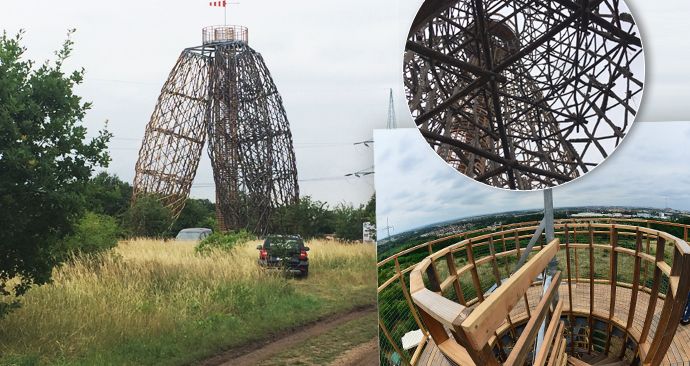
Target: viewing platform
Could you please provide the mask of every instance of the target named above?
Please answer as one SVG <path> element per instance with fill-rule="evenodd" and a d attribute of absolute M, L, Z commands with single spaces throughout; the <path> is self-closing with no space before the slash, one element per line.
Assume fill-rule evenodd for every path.
<path fill-rule="evenodd" d="M 391 276 L 380 278 L 379 295 L 382 365 L 610 365 L 681 365 L 690 363 L 690 329 L 679 324 L 690 287 L 690 247 L 687 243 L 688 225 L 639 219 L 579 218 L 555 221 L 555 238 L 547 244 L 542 236 L 532 250 L 526 263 L 516 271 L 518 261 L 539 223 L 529 222 L 475 230 L 449 236 L 412 247 L 379 262 L 379 273 Z M 542 273 L 554 257 L 558 264 L 551 282 L 544 288 Z M 421 330 L 421 342 L 413 346 L 401 344 L 402 335 Z"/>
<path fill-rule="evenodd" d="M 218 25 L 214 26 L 209 26 L 202 29 L 202 45 L 231 42 L 235 41 L 248 44 L 248 30 L 246 26 L 232 25 Z"/>

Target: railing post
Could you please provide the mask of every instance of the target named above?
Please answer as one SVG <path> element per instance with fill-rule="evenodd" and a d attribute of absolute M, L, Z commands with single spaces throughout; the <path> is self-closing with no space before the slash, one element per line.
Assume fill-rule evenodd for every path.
<path fill-rule="evenodd" d="M 402 288 L 403 293 L 409 308 L 410 309 L 415 320 L 420 329 L 425 337 L 428 336 L 428 331 L 426 330 L 418 316 L 416 309 L 412 301 L 406 284 L 404 279 L 404 275 L 401 270 L 399 264 L 398 257 L 395 257 L 395 263 L 394 261 L 396 273 L 399 277 Z"/>
<path fill-rule="evenodd" d="M 612 322 L 615 310 L 617 286 L 617 275 L 618 253 L 616 249 L 618 245 L 618 232 L 614 225 L 611 225 L 610 234 L 610 244 L 611 248 L 610 261 L 610 267 L 609 271 L 610 275 L 610 298 L 608 322 L 607 336 L 604 353 L 608 355 L 610 348 L 611 338 L 613 330 L 613 322 Z"/>
<path fill-rule="evenodd" d="M 474 287 L 477 295 L 477 298 L 480 303 L 484 301 L 483 291 L 481 287 L 481 283 L 479 278 L 476 264 L 472 248 L 472 240 L 468 239 L 466 247 L 467 255 L 468 259 L 472 265 L 471 269 L 470 269 Z"/>
<path fill-rule="evenodd" d="M 619 358 L 623 358 L 625 356 L 626 344 L 630 334 L 636 310 L 636 306 L 639 289 L 641 259 L 640 254 L 642 250 L 642 235 L 638 227 L 636 231 L 635 259 L 633 273 L 633 278 L 632 289 L 629 312 L 626 324 L 625 335 Z M 639 344 L 635 348 L 635 354 L 638 350 Z"/>
<path fill-rule="evenodd" d="M 655 263 L 654 270 L 653 285 L 650 294 L 650 298 L 647 312 L 644 323 L 639 342 L 642 344 L 647 342 L 647 337 L 648 337 L 658 297 L 661 275 L 662 273 L 660 268 Z M 655 261 L 664 261 L 664 251 L 665 239 L 657 235 L 656 254 Z"/>
<path fill-rule="evenodd" d="M 455 281 L 454 279 L 453 284 L 456 294 L 461 305 L 465 306 L 467 305 L 462 288 L 460 283 L 453 253 L 450 249 L 446 255 L 446 259 L 449 272 L 451 276 L 455 276 Z"/>
<path fill-rule="evenodd" d="M 577 248 L 574 249 L 575 259 L 575 283 L 577 283 L 580 278 L 580 259 L 578 254 L 577 253 Z M 577 226 L 576 226 L 574 227 L 573 228 L 573 243 L 574 241 L 576 245 L 577 243 Z"/>
<path fill-rule="evenodd" d="M 589 292 L 589 309 L 588 326 L 589 330 L 588 343 L 588 352 L 590 355 L 593 348 L 593 329 L 594 320 L 593 316 L 594 308 L 594 258 L 593 248 L 594 236 L 592 224 L 590 221 L 589 226 Z"/>
<path fill-rule="evenodd" d="M 678 282 L 676 292 L 672 290 L 672 283 L 669 287 L 659 319 L 654 338 L 650 347 L 645 363 L 649 362 L 653 366 L 660 365 L 670 346 L 678 327 L 681 315 L 684 310 L 687 298 L 687 294 L 690 289 L 690 280 L 685 270 L 690 263 L 689 256 L 681 254 L 674 246 L 674 257 L 669 280 L 673 282 L 672 277 L 676 277 Z"/>
<path fill-rule="evenodd" d="M 569 310 L 569 315 L 568 317 L 571 330 L 571 334 L 574 334 L 574 327 L 573 304 L 572 285 L 572 281 L 570 260 L 570 240 L 568 227 L 567 223 L 564 227 L 565 236 L 566 266 L 568 278 Z M 575 345 L 574 338 L 571 337 L 571 352 L 574 353 L 574 347 Z"/>

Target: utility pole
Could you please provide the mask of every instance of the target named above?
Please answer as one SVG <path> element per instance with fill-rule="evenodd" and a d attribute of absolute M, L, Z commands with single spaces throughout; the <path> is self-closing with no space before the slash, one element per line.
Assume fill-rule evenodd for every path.
<path fill-rule="evenodd" d="M 396 129 L 397 127 L 393 97 L 393 93 L 392 89 L 393 88 L 389 89 L 389 105 L 388 112 L 387 129 Z"/>

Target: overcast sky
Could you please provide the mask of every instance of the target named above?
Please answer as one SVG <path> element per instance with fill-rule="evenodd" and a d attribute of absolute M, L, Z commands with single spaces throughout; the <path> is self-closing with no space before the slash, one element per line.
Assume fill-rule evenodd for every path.
<path fill-rule="evenodd" d="M 240 0 L 238 5 L 230 5 L 228 23 L 249 26 L 249 44 L 263 55 L 283 98 L 294 137 L 301 192 L 332 203 L 365 201 L 373 192 L 373 178 L 343 178 L 346 173 L 370 170 L 374 160 L 371 149 L 352 143 L 371 139 L 373 128 L 383 128 L 386 123 L 388 89 L 393 87 L 399 126 L 414 127 L 406 105 L 402 83 L 402 52 L 408 28 L 422 0 L 330 1 L 296 0 Z M 115 138 L 111 144 L 112 162 L 108 170 L 131 182 L 141 138 L 163 83 L 183 48 L 200 44 L 202 26 L 223 23 L 223 9 L 208 7 L 208 0 L 183 0 L 109 1 L 75 0 L 29 2 L 16 0 L 1 0 L 0 5 L 0 26 L 11 34 L 25 28 L 24 44 L 28 49 L 28 57 L 40 61 L 51 58 L 70 28 L 77 28 L 75 52 L 67 68 L 85 67 L 87 80 L 77 92 L 95 105 L 84 121 L 93 132 L 107 120 Z M 690 47 L 686 18 L 690 11 L 690 2 L 684 0 L 648 1 L 627 1 L 640 27 L 646 52 L 647 81 L 639 120 L 690 120 L 689 90 L 690 70 L 685 65 Z M 213 198 L 212 173 L 205 152 L 192 191 L 192 197 Z"/>
<path fill-rule="evenodd" d="M 377 204 L 377 222 L 387 222 L 394 227 L 394 233 L 399 233 L 421 226 L 457 218 L 516 210 L 543 208 L 543 193 L 539 191 L 528 192 L 503 190 L 485 185 L 460 174 L 450 167 L 430 149 L 416 129 L 374 131 L 375 145 Z M 690 123 L 668 122 L 641 123 L 635 125 L 626 140 L 612 156 L 585 176 L 553 189 L 555 207 L 598 205 L 616 205 L 664 208 L 668 198 L 668 205 L 675 209 L 690 210 Z"/>

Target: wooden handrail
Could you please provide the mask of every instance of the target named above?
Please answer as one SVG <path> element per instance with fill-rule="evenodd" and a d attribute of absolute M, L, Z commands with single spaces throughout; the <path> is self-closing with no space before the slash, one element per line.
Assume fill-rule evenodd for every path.
<path fill-rule="evenodd" d="M 560 243 L 559 239 L 554 239 L 523 266 L 506 280 L 483 302 L 477 306 L 467 318 L 462 322 L 462 326 L 472 347 L 477 351 L 483 347 L 515 305 L 519 302 L 531 285 L 533 281 L 544 269 L 559 250 Z"/>

